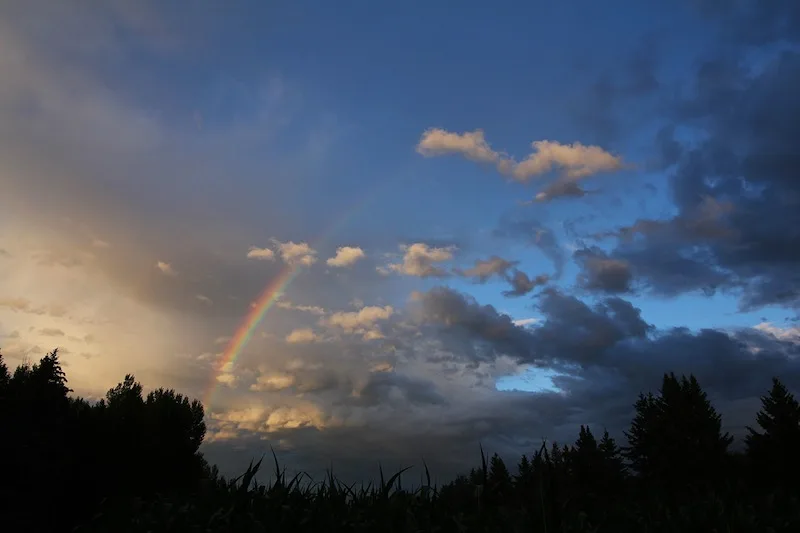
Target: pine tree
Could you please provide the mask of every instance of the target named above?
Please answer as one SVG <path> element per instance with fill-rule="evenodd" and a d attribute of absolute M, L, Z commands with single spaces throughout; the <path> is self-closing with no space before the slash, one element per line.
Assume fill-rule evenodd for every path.
<path fill-rule="evenodd" d="M 745 439 L 747 454 L 762 479 L 784 482 L 796 481 L 800 471 L 800 459 L 797 455 L 800 451 L 800 404 L 778 378 L 773 378 L 773 385 L 768 395 L 761 397 L 762 407 L 756 417 L 757 424 L 763 431 L 759 432 L 748 426 L 748 433 Z"/>
<path fill-rule="evenodd" d="M 496 453 L 490 458 L 489 473 L 489 484 L 501 487 L 507 487 L 511 485 L 511 475 L 502 458 Z"/>
<path fill-rule="evenodd" d="M 622 481 L 625 477 L 626 471 L 622 455 L 622 450 L 616 443 L 615 439 L 611 438 L 607 430 L 604 430 L 603 436 L 598 444 L 598 448 L 603 458 L 604 464 L 611 479 Z"/>
<path fill-rule="evenodd" d="M 532 469 L 532 465 L 528 458 L 526 454 L 523 454 L 519 463 L 518 464 L 518 469 L 517 480 L 528 480 L 531 478 L 533 470 Z"/>
<path fill-rule="evenodd" d="M 6 389 L 8 385 L 11 378 L 7 367 L 4 361 L 2 353 L 0 353 L 0 394 L 2 394 Z"/>
<path fill-rule="evenodd" d="M 723 467 L 727 450 L 733 439 L 730 435 L 721 431 L 721 417 L 715 410 L 694 376 L 677 379 L 674 374 L 665 374 L 658 396 L 641 395 L 635 405 L 636 415 L 627 434 L 629 445 L 624 452 L 644 480 L 656 480 L 666 487 L 676 488 L 680 485 L 691 484 L 703 484 L 713 481 Z"/>
<path fill-rule="evenodd" d="M 651 476 L 652 461 L 657 443 L 657 430 L 655 426 L 659 421 L 657 398 L 652 393 L 641 394 L 634 405 L 636 414 L 631 424 L 629 431 L 625 432 L 629 445 L 623 449 L 623 454 L 631 463 L 634 470 L 644 477 Z"/>

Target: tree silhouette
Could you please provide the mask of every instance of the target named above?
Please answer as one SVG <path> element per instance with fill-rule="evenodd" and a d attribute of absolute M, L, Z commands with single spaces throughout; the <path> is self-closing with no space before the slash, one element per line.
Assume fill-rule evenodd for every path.
<path fill-rule="evenodd" d="M 611 438 L 608 431 L 604 429 L 604 433 L 599 443 L 598 447 L 603 459 L 603 472 L 607 477 L 609 482 L 619 486 L 626 476 L 626 469 L 622 454 L 622 450 L 617 444 L 615 439 Z"/>
<path fill-rule="evenodd" d="M 746 450 L 758 475 L 756 476 L 760 482 L 766 481 L 779 481 L 785 486 L 791 483 L 797 483 L 800 472 L 800 404 L 778 378 L 773 378 L 773 384 L 769 394 L 761 397 L 762 409 L 756 414 L 756 421 L 762 432 L 757 431 L 751 427 L 747 428 L 748 433 L 745 438 Z"/>
<path fill-rule="evenodd" d="M 129 374 L 97 403 L 72 396 L 56 350 L 34 364 L 21 364 L 11 373 L 0 354 L 0 529 L 15 532 L 198 531 L 502 531 L 767 531 L 800 531 L 797 453 L 800 443 L 800 406 L 784 385 L 776 378 L 756 418 L 758 429 L 748 428 L 746 455 L 729 453 L 730 436 L 721 432 L 721 420 L 695 378 L 665 375 L 658 395 L 642 394 L 637 401 L 626 448 L 622 451 L 606 430 L 598 441 L 588 426 L 582 426 L 572 446 L 544 443 L 530 455 L 522 455 L 513 478 L 500 455 L 482 456 L 481 466 L 441 487 L 412 491 L 386 486 L 358 489 L 332 478 L 326 484 L 303 487 L 280 474 L 269 488 L 253 481 L 260 461 L 238 478 L 227 480 L 203 459 L 200 449 L 206 430 L 202 405 L 171 389 L 158 388 L 148 392 Z M 756 471 L 757 485 L 743 474 Z M 631 462 L 627 469 L 622 452 Z"/>
<path fill-rule="evenodd" d="M 531 463 L 526 454 L 523 454 L 518 464 L 518 472 L 516 476 L 516 482 L 524 482 L 532 477 L 533 472 L 533 468 Z"/>
<path fill-rule="evenodd" d="M 712 482 L 715 476 L 721 472 L 732 437 L 721 431 L 721 417 L 713 407 L 694 376 L 677 378 L 674 373 L 664 375 L 659 395 L 641 395 L 635 406 L 636 415 L 627 434 L 629 445 L 625 450 L 625 455 L 645 482 L 656 482 L 670 489 L 688 485 L 701 485 Z"/>
<path fill-rule="evenodd" d="M 93 404 L 79 398 L 71 398 L 66 376 L 60 362 L 58 351 L 54 350 L 35 364 L 21 364 L 11 375 L 0 355 L 0 457 L 14 459 L 3 463 L 0 485 L 0 513 L 7 531 L 67 531 L 96 512 L 101 501 L 113 506 L 132 496 L 145 497 L 178 491 L 189 492 L 209 470 L 198 450 L 205 434 L 203 405 L 171 390 L 156 389 L 142 399 L 143 387 L 130 375 L 107 393 L 105 399 Z M 37 508 L 47 501 L 47 513 Z"/>
<path fill-rule="evenodd" d="M 510 473 L 503 460 L 496 452 L 490 459 L 489 472 L 488 480 L 491 485 L 499 488 L 500 489 L 508 489 L 511 485 L 512 479 Z"/>
<path fill-rule="evenodd" d="M 4 361 L 2 353 L 0 351 L 0 394 L 6 393 L 5 392 L 11 377 L 9 373 L 8 368 Z"/>

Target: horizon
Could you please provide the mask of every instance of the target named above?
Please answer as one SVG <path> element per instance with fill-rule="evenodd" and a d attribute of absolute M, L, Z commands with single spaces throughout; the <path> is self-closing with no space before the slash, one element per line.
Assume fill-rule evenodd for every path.
<path fill-rule="evenodd" d="M 226 473 L 239 472 L 272 446 L 289 468 L 318 472 L 340 463 L 346 476 L 372 475 L 376 464 L 418 465 L 421 456 L 445 477 L 471 466 L 478 446 L 506 457 L 529 453 L 541 437 L 571 443 L 581 424 L 618 435 L 630 421 L 637 394 L 658 388 L 662 373 L 695 374 L 733 432 L 751 422 L 773 375 L 796 392 L 800 386 L 800 184 L 794 142 L 800 135 L 800 16 L 793 6 L 747 2 L 729 6 L 710 0 L 596 3 L 580 0 L 553 5 L 511 1 L 492 6 L 470 1 L 459 6 L 414 2 L 333 6 L 324 2 L 240 2 L 225 9 L 121 0 L 78 7 L 33 0 L 0 7 L 0 149 L 0 351 L 11 368 L 58 347 L 74 394 L 97 399 L 130 372 L 147 390 L 164 386 L 204 402 L 208 429 L 203 452 Z"/>

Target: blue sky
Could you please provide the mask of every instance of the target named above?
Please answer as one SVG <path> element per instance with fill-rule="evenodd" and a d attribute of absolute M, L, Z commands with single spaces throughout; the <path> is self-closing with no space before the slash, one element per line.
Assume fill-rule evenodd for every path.
<path fill-rule="evenodd" d="M 534 411 L 540 424 L 566 431 L 565 417 L 612 427 L 620 409 L 667 370 L 697 372 L 725 398 L 729 387 L 712 370 L 750 356 L 731 347 L 760 345 L 761 353 L 795 353 L 798 294 L 794 197 L 789 158 L 793 124 L 791 94 L 798 45 L 784 7 L 744 2 L 742 11 L 706 0 L 508 2 L 284 2 L 247 0 L 188 8 L 180 2 L 111 0 L 99 7 L 33 0 L 0 7 L 0 70 L 0 161 L 5 190 L 0 207 L 0 350 L 12 362 L 38 357 L 54 342 L 66 350 L 73 389 L 97 397 L 131 370 L 148 386 L 167 384 L 198 396 L 219 389 L 208 409 L 210 454 L 228 465 L 236 460 L 230 450 L 256 450 L 264 437 L 304 462 L 332 444 L 331 430 L 355 439 L 363 427 L 378 428 L 384 453 L 394 453 L 430 420 L 447 420 L 441 438 L 442 469 L 454 453 L 446 426 L 482 439 L 486 419 L 509 435 Z M 299 272 L 232 367 L 220 370 L 216 365 L 251 302 L 288 265 Z M 507 389 L 543 389 L 553 370 L 528 370 L 533 363 L 567 372 L 558 385 L 567 395 L 509 393 Z M 758 380 L 774 372 L 774 364 L 747 360 Z M 509 324 L 535 318 L 527 327 Z"/>

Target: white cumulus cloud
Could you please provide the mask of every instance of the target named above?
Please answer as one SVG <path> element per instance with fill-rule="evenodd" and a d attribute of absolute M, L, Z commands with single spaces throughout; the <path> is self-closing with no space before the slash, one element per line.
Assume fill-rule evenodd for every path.
<path fill-rule="evenodd" d="M 326 262 L 329 266 L 338 267 L 346 267 L 355 264 L 357 261 L 366 257 L 365 251 L 359 247 L 342 246 L 338 248 L 334 257 L 329 258 Z"/>

